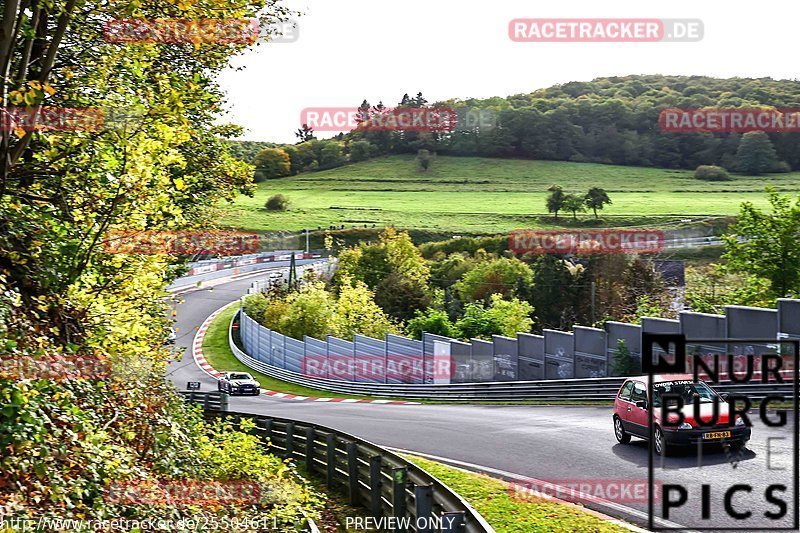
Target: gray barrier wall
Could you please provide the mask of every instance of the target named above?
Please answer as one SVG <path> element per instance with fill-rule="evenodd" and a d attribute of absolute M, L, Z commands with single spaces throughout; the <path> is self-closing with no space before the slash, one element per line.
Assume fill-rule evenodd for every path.
<path fill-rule="evenodd" d="M 540 380 L 545 379 L 544 374 L 545 363 L 544 352 L 544 337 L 540 335 L 529 334 L 525 333 L 517 333 L 518 347 L 518 358 L 519 362 L 518 373 L 520 380 Z"/>
<path fill-rule="evenodd" d="M 681 331 L 687 338 L 702 339 L 722 339 L 726 338 L 727 332 L 727 325 L 726 316 L 722 315 L 688 312 L 681 312 L 679 318 Z M 724 344 L 719 344 L 687 343 L 686 348 L 688 354 L 713 354 L 715 353 L 724 354 L 726 350 Z"/>
<path fill-rule="evenodd" d="M 494 350 L 494 346 L 492 342 L 476 339 L 471 339 L 472 351 L 471 364 L 472 382 L 488 382 L 493 380 L 494 374 L 494 364 L 493 360 Z"/>
<path fill-rule="evenodd" d="M 355 370 L 355 360 L 354 345 L 352 342 L 344 340 L 331 336 L 327 336 L 329 370 L 331 378 L 352 381 L 356 381 Z"/>
<path fill-rule="evenodd" d="M 324 341 L 307 337 L 303 341 L 287 338 L 260 325 L 245 314 L 241 314 L 240 334 L 245 351 L 257 361 L 301 373 L 306 371 L 305 364 L 312 360 L 312 370 L 324 378 L 345 379 L 368 383 L 431 383 L 442 378 L 434 370 L 434 351 L 439 350 L 437 357 L 450 356 L 451 375 L 447 379 L 453 383 L 501 381 L 531 381 L 547 379 L 593 378 L 611 376 L 618 340 L 624 341 L 633 358 L 641 361 L 641 332 L 684 334 L 689 339 L 755 339 L 800 338 L 800 299 L 780 299 L 776 310 L 739 306 L 727 306 L 725 316 L 681 311 L 678 320 L 644 317 L 641 325 L 607 321 L 604 329 L 575 326 L 572 333 L 545 329 L 542 336 L 519 332 L 515 338 L 496 336 L 490 341 L 476 339 L 466 342 L 426 333 L 421 341 L 390 334 L 384 340 L 355 335 L 353 343 L 330 336 Z M 731 349 L 735 353 L 757 353 L 771 349 L 765 344 L 737 344 Z M 708 353 L 725 352 L 718 344 L 688 344 L 690 352 Z"/>
<path fill-rule="evenodd" d="M 453 374 L 451 380 L 454 383 L 467 383 L 471 382 L 471 344 L 459 341 L 452 341 L 450 345 L 453 368 Z"/>
<path fill-rule="evenodd" d="M 615 358 L 616 358 L 619 341 L 623 341 L 630 354 L 638 363 L 639 368 L 641 368 L 641 337 L 642 329 L 640 325 L 611 321 L 605 323 L 607 334 L 607 347 L 606 351 L 607 361 L 608 376 L 618 375 L 613 372 Z"/>
<path fill-rule="evenodd" d="M 423 364 L 423 345 L 421 341 L 406 338 L 394 335 L 387 334 L 386 338 L 387 350 L 387 358 L 408 363 L 411 368 L 422 368 Z M 393 373 L 387 376 L 387 383 L 423 383 L 422 376 L 417 373 L 412 373 L 408 374 L 402 374 Z"/>
<path fill-rule="evenodd" d="M 360 335 L 354 335 L 353 345 L 354 344 L 356 367 L 356 381 L 361 382 L 385 383 L 385 370 L 387 366 L 386 342 L 382 340 L 372 338 Z"/>
<path fill-rule="evenodd" d="M 545 369 L 545 379 L 570 379 L 575 377 L 574 372 L 575 361 L 574 356 L 574 339 L 572 333 L 546 329 L 544 329 Z"/>
<path fill-rule="evenodd" d="M 517 339 L 501 336 L 493 336 L 494 381 L 513 381 L 518 380 L 518 348 Z"/>
<path fill-rule="evenodd" d="M 595 378 L 607 376 L 607 358 L 605 352 L 607 344 L 607 335 L 605 330 L 594 328 L 579 326 L 573 326 L 574 340 L 575 370 L 574 378 Z"/>
<path fill-rule="evenodd" d="M 727 326 L 727 334 L 728 338 L 751 339 L 762 338 L 767 339 L 771 339 L 776 337 L 778 329 L 778 311 L 775 309 L 770 309 L 741 306 L 726 306 Z"/>
<path fill-rule="evenodd" d="M 778 316 L 779 336 L 783 338 L 800 339 L 800 300 L 782 299 L 778 299 Z"/>
<path fill-rule="evenodd" d="M 329 378 L 329 373 L 327 363 L 327 342 L 308 336 L 304 337 L 305 352 L 304 357 L 305 357 L 301 372 L 307 375 L 322 378 Z M 245 316 L 243 312 L 241 316 Z"/>

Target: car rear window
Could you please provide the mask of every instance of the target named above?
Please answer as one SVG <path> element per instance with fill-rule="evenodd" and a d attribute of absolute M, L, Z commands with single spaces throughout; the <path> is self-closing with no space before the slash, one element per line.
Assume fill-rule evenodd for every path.
<path fill-rule="evenodd" d="M 618 398 L 625 400 L 630 400 L 631 391 L 633 386 L 633 381 L 627 381 L 620 390 Z"/>

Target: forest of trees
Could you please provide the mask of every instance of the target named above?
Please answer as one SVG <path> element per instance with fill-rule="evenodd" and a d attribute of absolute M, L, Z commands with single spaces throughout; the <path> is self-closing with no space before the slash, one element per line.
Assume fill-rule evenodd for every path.
<path fill-rule="evenodd" d="M 317 141 L 316 153 L 325 145 L 332 144 L 331 152 L 341 152 L 342 157 L 306 170 L 333 166 L 385 154 L 416 154 L 421 148 L 442 155 L 475 156 L 600 163 L 682 169 L 694 169 L 701 165 L 717 165 L 727 170 L 751 173 L 780 172 L 800 169 L 800 133 L 669 133 L 660 131 L 659 114 L 665 108 L 753 107 L 800 108 L 800 82 L 791 80 L 733 78 L 725 79 L 697 76 L 632 75 L 623 77 L 599 78 L 589 82 L 572 82 L 532 92 L 505 97 L 428 102 L 421 93 L 411 98 L 407 93 L 396 103 L 362 101 L 358 108 L 367 115 L 384 114 L 387 107 L 447 107 L 485 110 L 493 117 L 493 126 L 462 124 L 452 132 L 405 132 L 356 130 L 331 140 Z M 299 170 L 294 164 L 292 174 Z"/>

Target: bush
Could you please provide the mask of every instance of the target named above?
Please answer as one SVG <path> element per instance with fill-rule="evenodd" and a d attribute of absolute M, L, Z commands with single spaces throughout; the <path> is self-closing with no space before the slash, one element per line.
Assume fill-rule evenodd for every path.
<path fill-rule="evenodd" d="M 288 210 L 290 203 L 288 198 L 282 194 L 275 194 L 268 199 L 265 204 L 266 209 L 273 211 L 284 211 Z"/>
<path fill-rule="evenodd" d="M 721 167 L 713 165 L 701 165 L 696 168 L 694 176 L 697 179 L 708 181 L 730 181 L 731 179 L 727 171 Z"/>
<path fill-rule="evenodd" d="M 614 351 L 614 358 L 612 364 L 612 374 L 616 376 L 628 376 L 640 374 L 641 372 L 640 366 L 638 362 L 632 355 L 626 344 L 625 340 L 621 339 L 617 339 L 617 348 Z"/>
<path fill-rule="evenodd" d="M 420 340 L 423 332 L 454 338 L 459 336 L 458 332 L 445 312 L 429 308 L 424 314 L 422 311 L 416 311 L 415 317 L 410 320 L 406 327 L 406 333 L 409 337 Z"/>

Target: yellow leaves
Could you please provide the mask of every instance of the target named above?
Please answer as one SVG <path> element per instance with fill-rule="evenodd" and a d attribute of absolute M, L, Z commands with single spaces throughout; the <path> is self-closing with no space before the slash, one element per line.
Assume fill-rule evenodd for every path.
<path fill-rule="evenodd" d="M 183 179 L 181 178 L 177 178 L 173 180 L 174 186 L 176 190 L 181 191 L 185 189 L 186 185 Z"/>
<path fill-rule="evenodd" d="M 11 91 L 8 95 L 8 97 L 10 101 L 13 105 L 18 105 L 22 103 L 24 99 L 24 96 L 22 92 L 18 90 L 14 90 L 16 91 Z"/>
<path fill-rule="evenodd" d="M 52 96 L 56 91 L 50 84 L 46 83 L 45 83 L 43 87 L 44 91 L 47 92 L 48 95 Z"/>

